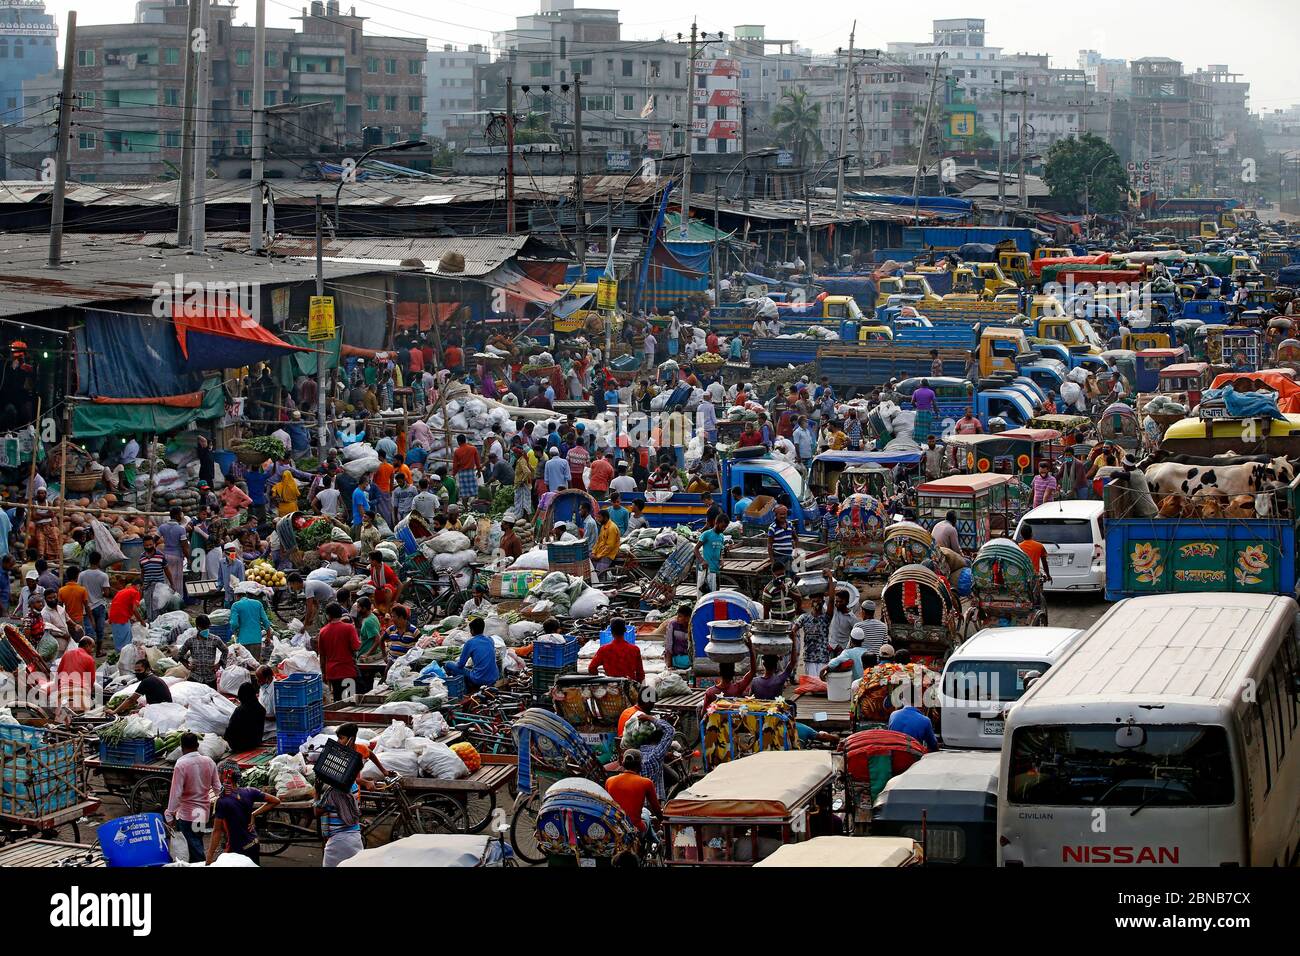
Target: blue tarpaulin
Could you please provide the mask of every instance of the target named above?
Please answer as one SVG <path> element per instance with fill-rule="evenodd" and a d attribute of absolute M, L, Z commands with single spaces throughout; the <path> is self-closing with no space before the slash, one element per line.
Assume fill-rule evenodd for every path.
<path fill-rule="evenodd" d="M 894 194 L 881 194 L 869 192 L 850 192 L 845 194 L 846 198 L 854 200 L 893 205 L 905 206 L 934 211 L 968 212 L 973 208 L 974 202 L 953 197 L 917 196 Z"/>
<path fill-rule="evenodd" d="M 569 299 L 563 300 L 556 305 L 553 311 L 554 318 L 565 318 L 577 311 L 588 308 L 591 302 L 594 297 L 589 294 Z"/>
<path fill-rule="evenodd" d="M 188 369 L 171 318 L 87 311 L 84 329 L 76 335 L 78 390 L 81 395 L 112 399 L 169 398 L 198 392 L 203 382 L 202 373 Z"/>

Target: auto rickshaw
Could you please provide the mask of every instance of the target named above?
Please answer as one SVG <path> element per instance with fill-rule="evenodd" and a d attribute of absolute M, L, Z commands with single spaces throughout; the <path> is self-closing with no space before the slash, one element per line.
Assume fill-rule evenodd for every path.
<path fill-rule="evenodd" d="M 1190 412 L 1199 402 L 1203 391 L 1208 388 L 1213 377 L 1211 367 L 1207 362 L 1184 362 L 1165 366 L 1160 372 L 1157 390 L 1158 394 L 1166 396 L 1186 406 Z"/>
<path fill-rule="evenodd" d="M 1118 401 L 1106 407 L 1099 418 L 1097 429 L 1100 441 L 1113 443 L 1131 452 L 1135 452 L 1140 446 L 1142 439 L 1142 430 L 1138 415 L 1133 406 Z"/>
<path fill-rule="evenodd" d="M 1167 366 L 1187 361 L 1188 355 L 1186 348 L 1147 348 L 1137 352 L 1135 359 L 1136 382 L 1135 387 L 1138 392 L 1154 392 L 1158 388 L 1160 372 Z"/>
<path fill-rule="evenodd" d="M 997 626 L 1048 626 L 1048 616 L 1042 590 L 1041 577 L 1034 569 L 1029 557 L 1010 539 L 1001 538 L 988 541 L 979 550 L 971 564 L 973 587 L 963 619 L 963 639 L 967 639 L 983 628 Z"/>
<path fill-rule="evenodd" d="M 924 483 L 917 488 L 917 519 L 925 528 L 931 528 L 951 510 L 956 512 L 958 536 L 963 552 L 973 554 L 990 538 L 1007 536 L 1014 529 L 1015 523 L 1026 509 L 1026 488 L 1013 475 L 999 474 L 951 475 Z"/>
<path fill-rule="evenodd" d="M 804 842 L 782 846 L 770 856 L 756 864 L 755 867 L 829 867 L 844 868 L 879 867 L 892 868 L 919 865 L 925 862 L 920 844 L 910 837 L 856 836 L 831 835 L 818 837 Z"/>
<path fill-rule="evenodd" d="M 770 856 L 784 845 L 804 842 L 816 836 L 836 834 L 840 828 L 832 813 L 835 772 L 832 754 L 818 750 L 790 751 L 768 750 L 721 764 L 667 802 L 663 809 L 669 865 L 752 865 Z"/>
<path fill-rule="evenodd" d="M 888 629 L 890 642 L 896 649 L 907 648 L 912 660 L 930 666 L 939 666 L 960 639 L 960 608 L 956 595 L 946 580 L 923 565 L 906 565 L 893 573 L 885 585 L 881 600 L 881 617 Z"/>
<path fill-rule="evenodd" d="M 925 865 L 992 866 L 996 864 L 997 838 L 997 801 L 1000 752 L 943 750 L 927 756 L 902 773 L 892 777 L 875 801 L 871 811 L 871 830 L 873 834 L 909 837 L 923 841 Z"/>
<path fill-rule="evenodd" d="M 1061 441 L 1062 433 L 1055 429 L 1029 427 L 1011 429 L 992 435 L 950 435 L 945 441 L 946 447 L 955 449 L 957 457 L 956 465 L 969 473 L 995 473 L 1019 475 L 1025 483 L 1031 482 L 1041 459 L 1052 460 L 1052 447 Z"/>

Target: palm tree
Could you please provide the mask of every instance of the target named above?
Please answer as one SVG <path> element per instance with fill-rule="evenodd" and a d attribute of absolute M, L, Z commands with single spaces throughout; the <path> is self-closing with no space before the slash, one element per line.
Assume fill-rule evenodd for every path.
<path fill-rule="evenodd" d="M 793 152 L 796 165 L 803 166 L 810 150 L 814 156 L 822 151 L 819 133 L 821 118 L 821 104 L 808 104 L 806 89 L 786 90 L 778 107 L 773 111 L 772 121 L 779 138 L 788 144 Z"/>

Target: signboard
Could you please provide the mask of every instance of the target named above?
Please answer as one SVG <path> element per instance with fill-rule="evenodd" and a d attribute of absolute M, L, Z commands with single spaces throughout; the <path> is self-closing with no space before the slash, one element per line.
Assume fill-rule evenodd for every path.
<path fill-rule="evenodd" d="M 658 132 L 649 132 L 647 135 L 647 149 L 654 151 L 662 151 L 663 147 L 663 141 L 662 134 Z"/>
<path fill-rule="evenodd" d="M 289 317 L 290 297 L 290 291 L 288 286 L 281 286 L 271 289 L 271 299 L 273 323 L 280 326 Z"/>
<path fill-rule="evenodd" d="M 631 154 L 629 150 L 617 150 L 611 149 L 606 151 L 606 169 L 610 172 L 623 172 L 630 171 L 631 167 Z"/>
<path fill-rule="evenodd" d="M 600 277 L 597 282 L 597 309 L 601 311 L 612 311 L 617 309 L 618 282 L 614 278 Z"/>
<path fill-rule="evenodd" d="M 955 112 L 950 115 L 950 137 L 969 137 L 974 135 L 976 131 L 976 114 L 972 112 Z"/>
<path fill-rule="evenodd" d="M 741 74 L 739 61 L 731 58 L 719 58 L 714 60 L 700 59 L 695 62 L 694 72 L 698 75 L 704 75 L 734 77 L 738 78 Z"/>
<path fill-rule="evenodd" d="M 692 99 L 693 105 L 700 106 L 723 107 L 734 107 L 738 109 L 742 104 L 740 91 L 736 88 L 715 89 L 711 90 L 696 88 L 692 89 Z"/>
<path fill-rule="evenodd" d="M 708 134 L 708 139 L 723 140 L 734 140 L 739 138 L 740 125 L 738 120 L 714 120 Z"/>
<path fill-rule="evenodd" d="M 783 149 L 779 149 L 776 154 L 775 166 L 780 167 L 792 167 L 794 163 L 793 152 Z"/>
<path fill-rule="evenodd" d="M 332 296 L 311 296 L 309 305 L 308 336 L 309 341 L 326 341 L 333 340 L 336 334 L 334 306 L 334 300 Z"/>

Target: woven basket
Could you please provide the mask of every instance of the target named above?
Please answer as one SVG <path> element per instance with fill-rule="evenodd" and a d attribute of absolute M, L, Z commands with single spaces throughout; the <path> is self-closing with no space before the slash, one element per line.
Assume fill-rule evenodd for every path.
<path fill-rule="evenodd" d="M 101 471 L 66 475 L 64 480 L 65 492 L 82 493 L 92 490 L 100 482 L 102 475 Z"/>
<path fill-rule="evenodd" d="M 269 456 L 255 450 L 242 447 L 234 449 L 234 453 L 241 463 L 254 468 L 259 467 L 269 460 Z"/>

